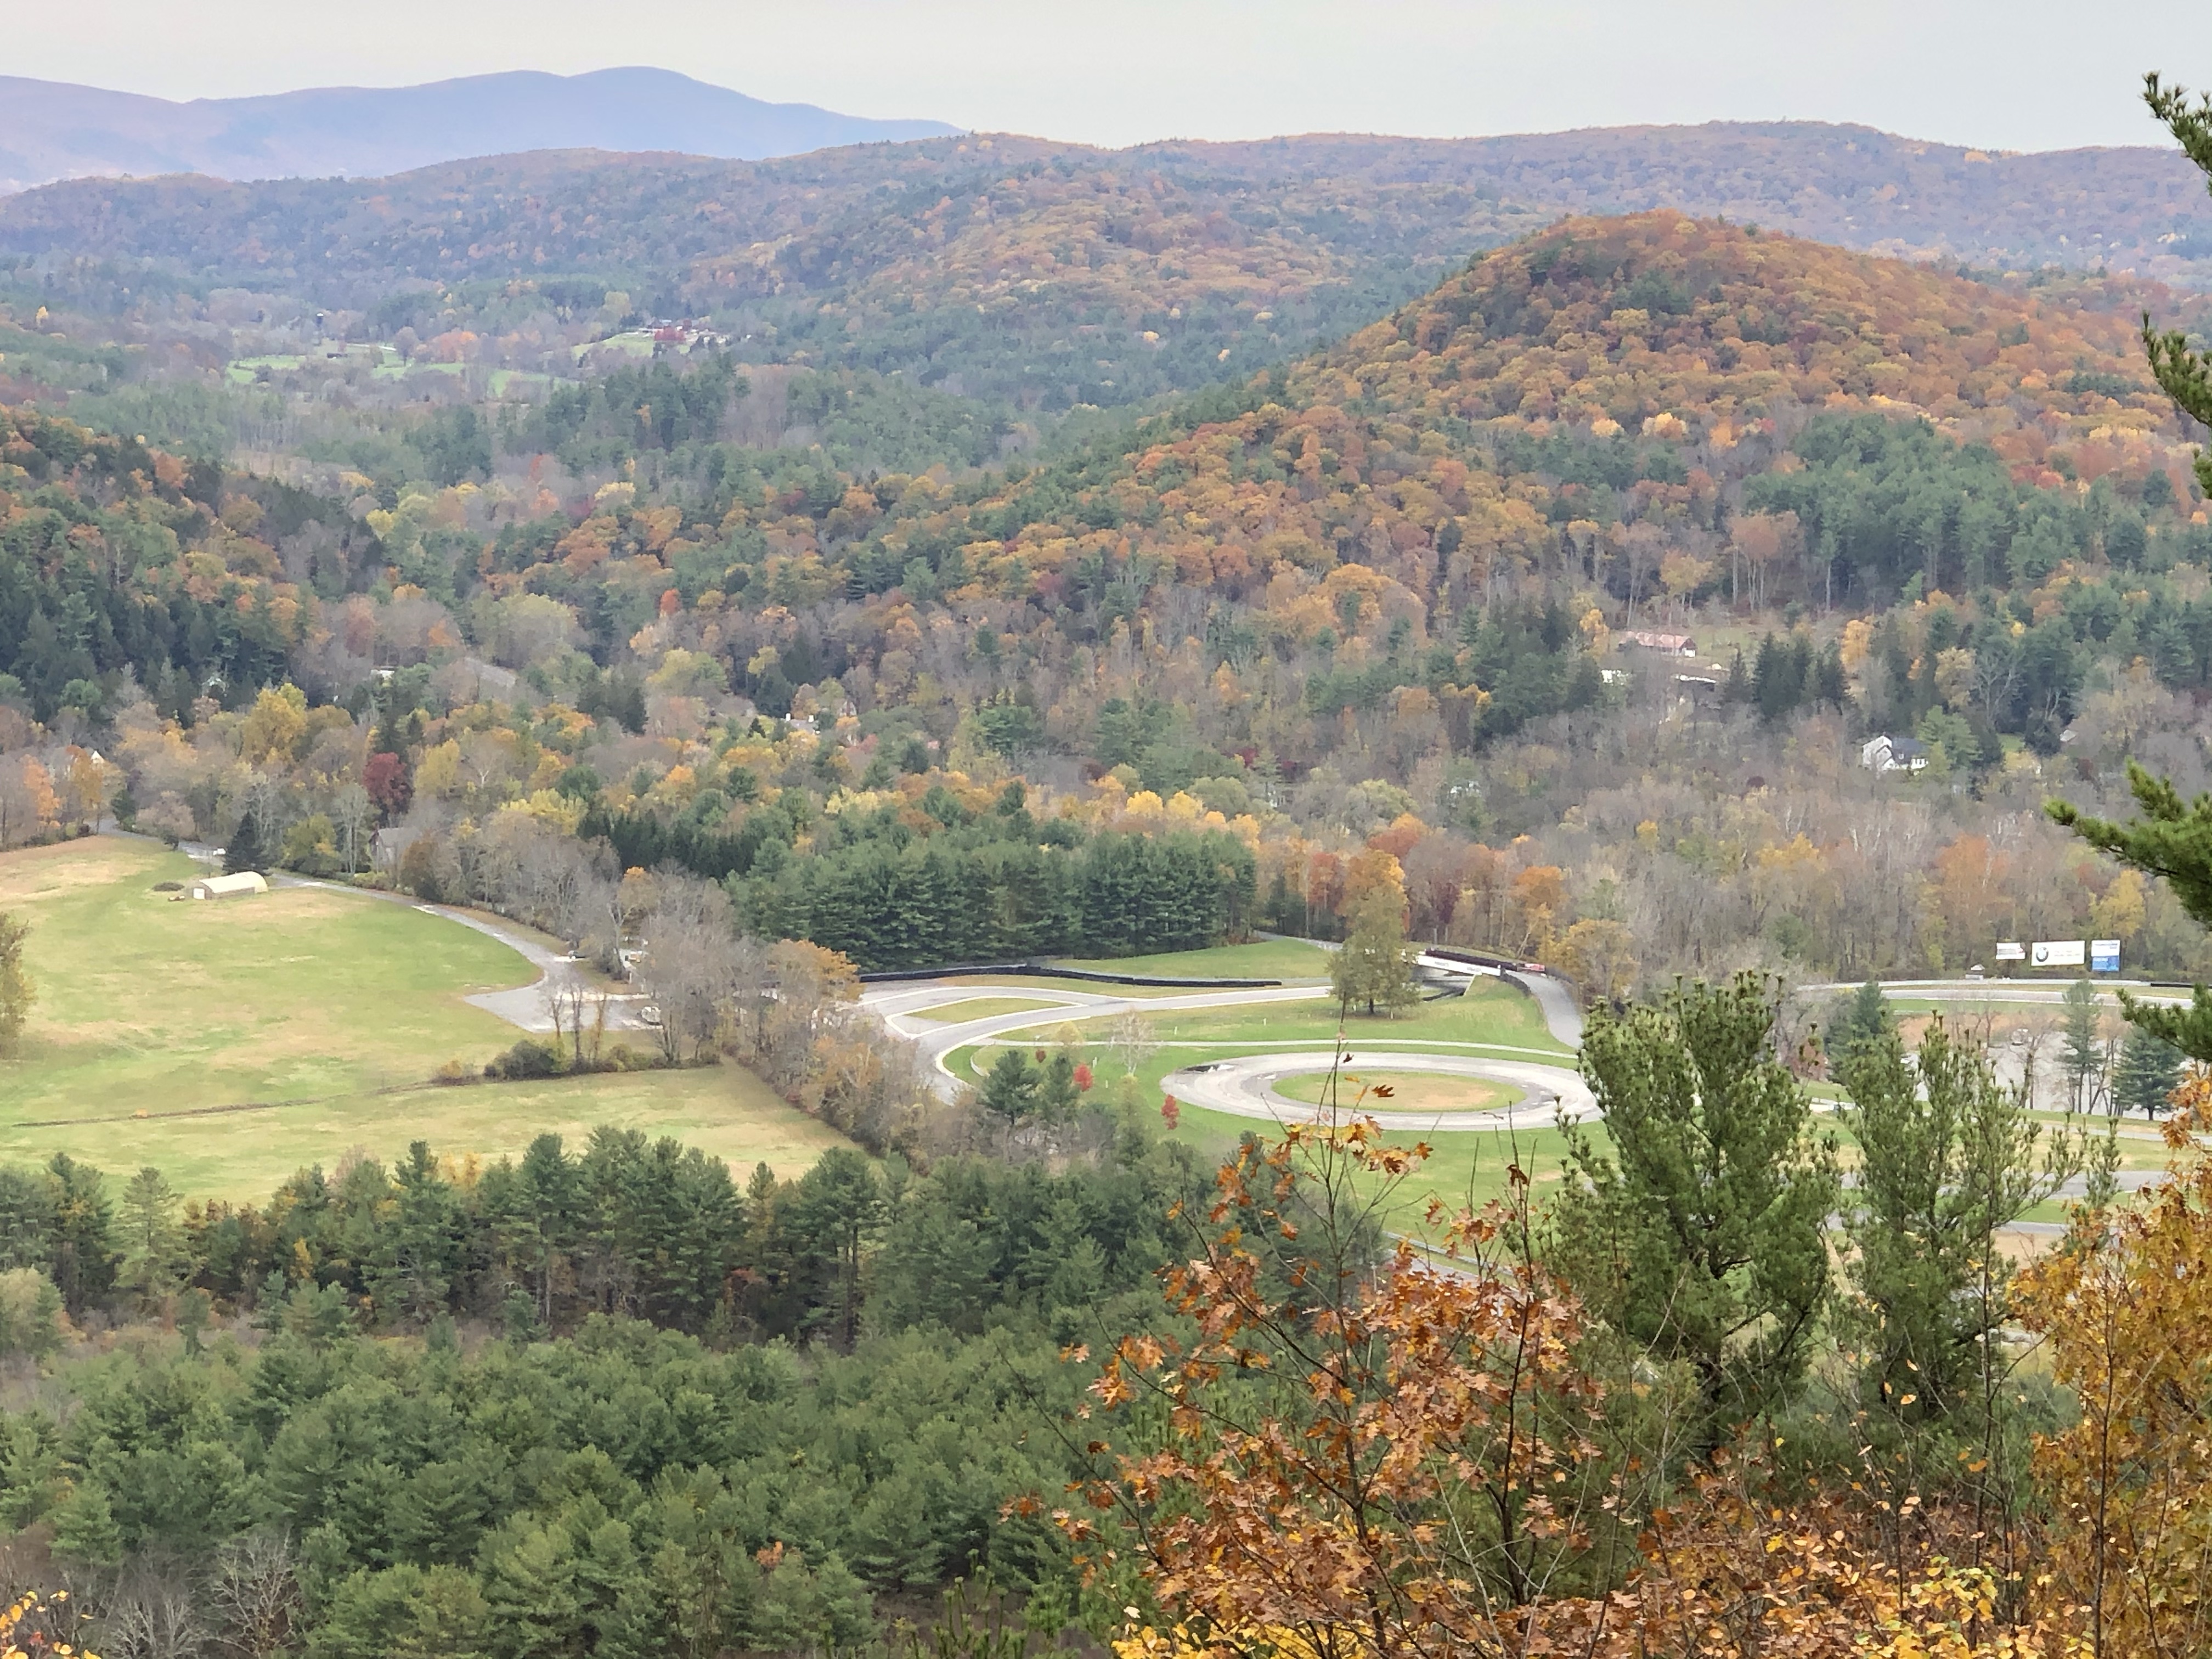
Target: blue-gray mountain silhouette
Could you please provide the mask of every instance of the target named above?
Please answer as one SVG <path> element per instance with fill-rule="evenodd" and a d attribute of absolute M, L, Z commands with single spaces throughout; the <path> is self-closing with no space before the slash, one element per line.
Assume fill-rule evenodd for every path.
<path fill-rule="evenodd" d="M 958 130 L 938 121 L 866 119 L 802 104 L 773 104 L 665 70 L 633 66 L 568 76 L 520 70 L 391 88 L 327 88 L 263 96 L 181 102 L 58 82 L 0 76 L 0 194 L 74 176 L 198 173 L 230 179 L 385 175 L 464 157 L 540 149 L 671 151 L 734 159 L 761 159 L 848 144 L 943 135 Z"/>

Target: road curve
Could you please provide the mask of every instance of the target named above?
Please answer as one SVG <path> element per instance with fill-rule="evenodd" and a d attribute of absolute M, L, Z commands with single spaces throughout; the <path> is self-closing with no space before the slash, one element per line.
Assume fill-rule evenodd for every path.
<path fill-rule="evenodd" d="M 1553 1038 L 1571 1050 L 1579 1050 L 1583 1030 L 1583 1016 L 1576 998 L 1565 983 L 1546 974 L 1515 972 L 1504 975 L 1534 998 Z"/>

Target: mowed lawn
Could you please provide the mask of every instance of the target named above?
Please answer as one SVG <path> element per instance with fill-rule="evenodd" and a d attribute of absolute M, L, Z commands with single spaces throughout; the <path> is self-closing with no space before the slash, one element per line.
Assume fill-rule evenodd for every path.
<path fill-rule="evenodd" d="M 977 997 L 915 1011 L 904 1017 L 914 1021 L 937 1024 L 959 1024 L 1004 1015 L 1033 1012 L 1045 1012 L 1061 1006 L 1042 1000 L 1015 997 Z"/>
<path fill-rule="evenodd" d="M 476 1071 L 523 1033 L 463 1000 L 470 993 L 532 983 L 536 969 L 506 945 L 445 919 L 361 893 L 291 887 L 240 900 L 176 902 L 153 884 L 204 873 L 191 860 L 146 843 L 103 837 L 0 855 L 0 907 L 31 923 L 25 956 L 38 993 L 20 1055 L 0 1068 L 0 1162 L 40 1161 L 61 1150 L 114 1171 L 154 1164 L 187 1194 L 258 1200 L 294 1170 L 357 1150 L 388 1161 L 417 1137 L 458 1158 L 517 1152 L 545 1129 L 580 1140 L 599 1122 L 676 1134 L 747 1168 L 762 1158 L 790 1173 L 841 1139 L 775 1098 L 738 1066 L 456 1088 L 421 1087 L 449 1059 Z"/>
<path fill-rule="evenodd" d="M 175 902 L 152 886 L 204 873 L 191 860 L 143 843 L 99 837 L 0 857 L 0 907 L 30 921 L 26 958 L 38 993 L 21 1056 L 0 1075 L 0 1121 L 76 1119 L 329 1096 L 426 1080 L 447 1057 L 481 1065 L 520 1035 L 500 1019 L 461 1000 L 466 993 L 528 984 L 537 974 L 520 955 L 490 938 L 407 906 L 342 891 L 295 888 L 222 902 Z"/>
<path fill-rule="evenodd" d="M 1570 1053 L 1552 1036 L 1534 999 L 1494 980 L 1478 980 L 1465 994 L 1422 1001 L 1397 1017 L 1370 1017 L 1354 1011 L 1340 1025 L 1348 1051 L 1469 1043 L 1537 1050 L 1571 1060 Z M 1337 1003 L 1328 996 L 1200 1011 L 1166 1010 L 1152 1017 L 1153 1033 L 1162 1042 L 1249 1042 L 1257 1045 L 1316 1042 L 1327 1048 L 1340 1030 Z"/>
<path fill-rule="evenodd" d="M 108 1170 L 112 1180 L 147 1164 L 158 1167 L 186 1195 L 261 1203 L 291 1173 L 313 1164 L 331 1170 L 352 1153 L 392 1164 L 417 1139 L 461 1165 L 519 1156 L 540 1133 L 558 1133 L 574 1152 L 581 1151 L 599 1126 L 671 1136 L 726 1160 L 740 1184 L 757 1163 L 767 1162 L 780 1176 L 796 1177 L 844 1137 L 786 1104 L 744 1067 L 726 1066 L 452 1088 L 429 1085 L 380 1095 L 354 1094 L 270 1109 L 82 1123 L 57 1129 L 0 1129 L 0 1163 L 40 1161 L 61 1150 Z"/>

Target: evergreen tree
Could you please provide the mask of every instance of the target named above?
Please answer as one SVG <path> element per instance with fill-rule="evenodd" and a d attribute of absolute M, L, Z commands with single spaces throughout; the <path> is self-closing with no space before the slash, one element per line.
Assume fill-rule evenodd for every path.
<path fill-rule="evenodd" d="M 1073 1118 L 1080 1103 L 1080 1092 L 1075 1078 L 1075 1062 L 1073 1055 L 1064 1050 L 1054 1054 L 1042 1068 L 1036 1086 L 1036 1101 L 1037 1114 L 1048 1125 L 1061 1125 Z"/>
<path fill-rule="evenodd" d="M 2063 1142 L 2039 1164 L 2039 1127 L 2032 1121 L 2024 1091 L 1999 1085 L 1985 1053 L 1951 1036 L 1940 1018 L 1931 1023 L 1911 1063 L 1894 1029 L 1859 1046 L 1837 1072 L 1852 1102 L 1844 1118 L 1861 1147 L 1861 1170 L 1846 1202 L 1846 1227 L 1855 1249 L 1850 1270 L 1860 1298 L 1870 1406 L 1911 1422 L 1948 1416 L 1976 1395 L 1975 1380 L 1989 1376 L 1987 1348 L 2009 1316 L 2007 1273 L 1995 1243 L 1996 1233 L 2051 1194 L 2071 1167 Z M 1998 1406 L 1995 1396 L 1981 1389 L 1979 1403 L 1990 1413 Z"/>
<path fill-rule="evenodd" d="M 180 1284 L 186 1265 L 183 1234 L 176 1216 L 179 1197 L 160 1170 L 149 1165 L 137 1172 L 125 1186 L 122 1200 L 119 1233 L 123 1255 L 117 1283 L 137 1297 L 142 1308 L 157 1307 Z"/>
<path fill-rule="evenodd" d="M 418 1139 L 410 1146 L 408 1158 L 394 1171 L 394 1202 L 389 1222 L 379 1230 L 378 1249 L 370 1277 L 380 1305 L 398 1311 L 417 1323 L 426 1323 L 446 1308 L 463 1259 L 463 1222 L 456 1191 L 438 1168 L 427 1143 Z"/>
<path fill-rule="evenodd" d="M 2163 391 L 2199 425 L 2212 424 L 2212 356 L 2191 351 L 2184 333 L 2177 330 L 2160 334 L 2153 329 L 2146 313 L 2142 335 L 2152 369 Z M 2167 126 L 2188 158 L 2212 181 L 2212 106 L 2190 104 L 2185 88 L 2165 87 L 2155 74 L 2147 78 L 2145 96 L 2154 115 Z M 2212 496 L 2212 458 L 2200 449 L 2194 459 L 2194 469 L 2204 494 Z"/>
<path fill-rule="evenodd" d="M 1547 1254 L 1595 1315 L 1659 1357 L 1689 1365 L 1703 1401 L 1700 1449 L 1717 1449 L 1742 1422 L 1788 1403 L 1802 1378 L 1829 1292 L 1829 1258 L 1824 1228 L 1839 1193 L 1832 1142 L 1812 1134 L 1808 1100 L 1772 1048 L 1776 1007 L 1751 975 L 1722 987 L 1692 981 L 1620 1015 L 1596 1012 L 1585 1031 L 1582 1065 L 1604 1117 L 1611 1152 L 1583 1126 L 1565 1126 L 1571 1178 L 1549 1213 Z"/>
<path fill-rule="evenodd" d="M 2100 1034 L 2100 1012 L 2095 988 L 2087 978 L 2070 982 L 2061 998 L 2063 1042 L 2060 1060 L 2069 1083 L 2069 1109 L 2077 1112 L 2096 1109 L 2103 1103 L 2106 1053 Z"/>
<path fill-rule="evenodd" d="M 1821 652 L 1814 665 L 1811 694 L 1814 701 L 1831 706 L 1840 712 L 1849 698 L 1849 682 L 1839 645 L 1832 640 Z"/>
<path fill-rule="evenodd" d="M 65 1153 L 56 1153 L 47 1164 L 48 1212 L 52 1217 L 52 1275 L 73 1316 L 106 1294 L 113 1283 L 118 1256 L 114 1243 L 112 1208 L 106 1194 L 102 1171 L 76 1161 Z"/>
<path fill-rule="evenodd" d="M 2045 809 L 2053 819 L 2130 866 L 2166 879 L 2176 898 L 2199 925 L 2212 928 L 2212 794 L 2201 794 L 2185 805 L 2171 780 L 2154 776 L 2130 759 L 2127 774 L 2139 815 L 2126 823 L 2085 817 L 2069 801 L 2051 800 Z M 2212 992 L 2201 983 L 2194 988 L 2191 1005 L 2179 1008 L 2145 1003 L 2123 989 L 2118 999 L 2130 1022 L 2201 1063 L 2212 1064 Z"/>
<path fill-rule="evenodd" d="M 2212 794 L 2200 794 L 2185 806 L 2170 779 L 2156 778 L 2130 758 L 2127 775 L 2140 815 L 2126 824 L 2084 817 L 2069 802 L 2052 800 L 2045 808 L 2052 817 L 2129 866 L 2166 877 L 2185 909 L 2201 925 L 2212 927 Z M 2156 331 L 2146 313 L 2142 336 L 2154 377 L 2182 411 L 2200 424 L 2212 424 L 2212 355 L 2193 350 L 2182 330 Z M 2145 1005 L 2123 991 L 2120 1000 L 2130 1023 L 2201 1063 L 2212 1063 L 2212 994 L 2199 983 L 2187 1008 L 2173 1009 Z M 2212 105 L 2190 103 L 2184 88 L 2165 86 L 2155 74 L 2146 78 L 2145 98 L 2154 116 L 2166 126 L 2190 160 L 2212 181 Z M 2212 456 L 2199 449 L 2192 463 L 2201 488 L 2212 495 Z"/>
<path fill-rule="evenodd" d="M 858 1337 L 860 1297 L 860 1267 L 865 1244 L 882 1226 L 887 1208 L 881 1183 L 867 1157 L 854 1149 L 832 1148 L 799 1181 L 788 1211 L 790 1228 L 809 1253 L 829 1269 L 824 1300 L 836 1340 L 848 1350 Z"/>
<path fill-rule="evenodd" d="M 519 1165 L 494 1167 L 483 1182 L 483 1205 L 501 1261 L 527 1287 L 539 1322 L 549 1325 L 553 1318 L 555 1290 L 561 1269 L 576 1238 L 580 1187 L 574 1163 L 566 1153 L 560 1135 L 549 1133 L 535 1137 Z"/>
<path fill-rule="evenodd" d="M 2141 1112 L 2147 1119 L 2164 1113 L 2171 1093 L 2181 1080 L 2185 1059 L 2180 1050 L 2151 1031 L 2132 1027 L 2123 1041 L 2113 1083 L 2115 1109 L 2118 1112 Z"/>
<path fill-rule="evenodd" d="M 81 1480 L 71 1487 L 53 1518 L 52 1551 L 64 1561 L 82 1566 L 100 1567 L 112 1566 L 121 1559 L 125 1542 L 105 1487 L 96 1480 Z"/>
<path fill-rule="evenodd" d="M 1862 1049 L 1896 1038 L 1897 1026 L 1879 980 L 1870 978 L 1848 996 L 1838 1000 L 1832 1009 L 1827 1052 L 1832 1063 L 1839 1075 L 1844 1066 Z"/>
<path fill-rule="evenodd" d="M 987 1076 L 980 1100 L 984 1112 L 1003 1122 L 1009 1132 L 1032 1120 L 1036 1111 L 1039 1079 L 1025 1052 L 1012 1048 L 1004 1050 Z"/>
<path fill-rule="evenodd" d="M 41 1171 L 10 1166 L 0 1167 L 0 1271 L 28 1267 L 51 1271 L 54 1264 L 55 1184 L 51 1176 Z"/>
<path fill-rule="evenodd" d="M 250 811 L 241 814 L 224 850 L 224 868 L 227 874 L 259 871 L 267 860 L 267 854 L 261 843 L 258 815 Z"/>

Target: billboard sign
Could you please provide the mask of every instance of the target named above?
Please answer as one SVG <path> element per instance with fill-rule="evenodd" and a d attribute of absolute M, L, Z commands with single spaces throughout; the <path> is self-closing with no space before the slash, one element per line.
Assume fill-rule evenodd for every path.
<path fill-rule="evenodd" d="M 2118 973 L 2120 966 L 2120 941 L 2117 939 L 2095 939 L 2089 943 L 2089 964 L 2093 971 L 2103 973 Z"/>
<path fill-rule="evenodd" d="M 2035 967 L 2082 967 L 2086 962 L 2086 951 L 2083 940 L 2037 940 L 2032 946 L 2032 964 Z"/>
<path fill-rule="evenodd" d="M 1995 950 L 1995 959 L 2000 962 L 2025 962 L 2027 956 L 2026 946 L 2020 942 L 1998 942 Z"/>

